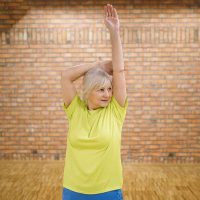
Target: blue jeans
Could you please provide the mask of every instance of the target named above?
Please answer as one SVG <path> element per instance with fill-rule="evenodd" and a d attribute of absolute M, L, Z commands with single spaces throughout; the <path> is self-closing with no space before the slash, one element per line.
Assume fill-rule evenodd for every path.
<path fill-rule="evenodd" d="M 114 190 L 102 193 L 96 194 L 84 194 L 76 192 L 73 191 L 63 187 L 62 200 L 123 200 L 123 194 L 121 189 Z"/>

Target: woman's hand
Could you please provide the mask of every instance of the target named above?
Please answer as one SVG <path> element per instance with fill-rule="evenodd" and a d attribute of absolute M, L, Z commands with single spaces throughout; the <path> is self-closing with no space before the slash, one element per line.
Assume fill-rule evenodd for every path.
<path fill-rule="evenodd" d="M 98 66 L 108 73 L 109 75 L 113 75 L 113 68 L 112 61 L 110 60 L 107 60 L 103 61 L 99 61 L 99 62 Z"/>
<path fill-rule="evenodd" d="M 116 9 L 115 8 L 114 9 L 112 5 L 108 4 L 106 5 L 108 6 L 104 6 L 105 15 L 104 22 L 106 26 L 110 32 L 111 33 L 115 33 L 113 32 L 119 31 L 119 27 L 120 27 L 119 21 Z"/>

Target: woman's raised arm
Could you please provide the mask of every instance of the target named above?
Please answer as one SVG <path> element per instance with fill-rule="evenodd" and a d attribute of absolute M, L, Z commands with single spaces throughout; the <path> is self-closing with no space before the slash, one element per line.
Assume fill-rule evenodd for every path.
<path fill-rule="evenodd" d="M 112 7 L 112 5 L 108 4 L 104 7 L 105 15 L 104 22 L 110 33 L 110 36 L 112 48 L 112 55 L 113 75 L 113 94 L 118 102 L 121 106 L 124 106 L 127 95 L 126 88 L 126 84 L 124 68 L 124 62 L 123 57 L 122 46 L 120 36 L 120 27 L 119 20 L 116 9 Z"/>

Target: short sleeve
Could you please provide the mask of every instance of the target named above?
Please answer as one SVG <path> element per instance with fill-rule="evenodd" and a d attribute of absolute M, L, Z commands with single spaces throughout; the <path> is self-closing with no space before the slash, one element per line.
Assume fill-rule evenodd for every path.
<path fill-rule="evenodd" d="M 78 108 L 80 104 L 80 99 L 78 95 L 76 94 L 71 102 L 67 107 L 64 101 L 63 103 L 63 107 L 68 119 L 70 120 L 72 118 L 73 114 L 74 113 L 77 108 L 78 110 Z"/>
<path fill-rule="evenodd" d="M 122 106 L 119 104 L 114 96 L 112 96 L 112 99 L 111 104 L 112 110 L 115 116 L 120 123 L 123 123 L 126 115 L 126 113 L 128 106 L 128 98 L 127 96 L 125 102 L 124 106 Z"/>

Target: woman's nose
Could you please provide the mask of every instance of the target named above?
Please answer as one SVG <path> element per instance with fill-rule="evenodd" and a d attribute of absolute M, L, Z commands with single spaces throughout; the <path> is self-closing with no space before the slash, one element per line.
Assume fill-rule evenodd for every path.
<path fill-rule="evenodd" d="M 105 90 L 104 94 L 107 98 L 109 95 L 109 91 L 107 90 Z"/>

